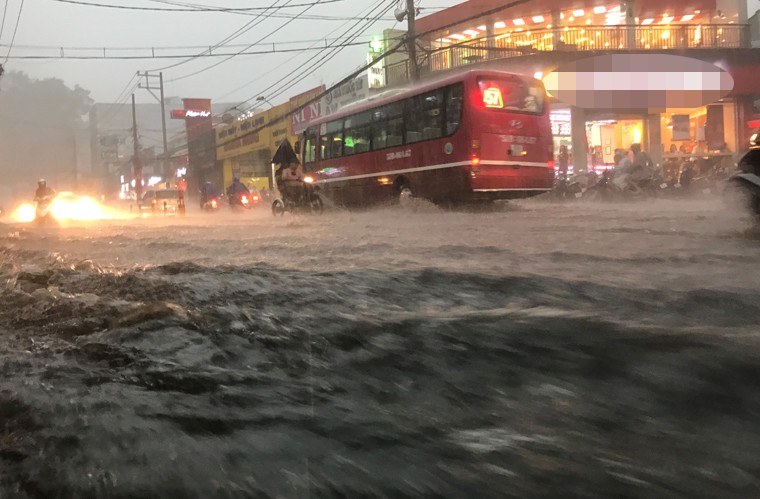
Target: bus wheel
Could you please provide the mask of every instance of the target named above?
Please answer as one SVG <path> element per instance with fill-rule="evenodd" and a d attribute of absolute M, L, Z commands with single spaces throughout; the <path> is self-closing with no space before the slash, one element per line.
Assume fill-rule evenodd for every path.
<path fill-rule="evenodd" d="M 399 205 L 403 207 L 407 207 L 411 205 L 413 201 L 414 197 L 413 193 L 410 187 L 406 184 L 400 184 L 398 192 L 398 199 Z"/>

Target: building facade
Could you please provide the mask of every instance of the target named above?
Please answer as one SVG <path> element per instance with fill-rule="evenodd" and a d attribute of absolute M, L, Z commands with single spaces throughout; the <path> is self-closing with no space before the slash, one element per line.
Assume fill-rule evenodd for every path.
<path fill-rule="evenodd" d="M 668 159 L 698 153 L 719 161 L 732 161 L 746 146 L 751 132 L 746 124 L 760 113 L 760 49 L 753 48 L 753 30 L 748 18 L 745 0 L 628 0 L 535 0 L 505 10 L 501 0 L 470 0 L 417 20 L 417 30 L 421 37 L 418 65 L 424 78 L 434 78 L 443 72 L 483 68 L 515 72 L 542 79 L 563 65 L 592 57 L 613 54 L 655 54 L 676 55 L 714 64 L 729 73 L 734 81 L 733 90 L 718 101 L 691 108 L 659 108 L 621 109 L 612 104 L 605 108 L 585 109 L 552 99 L 552 124 L 556 154 L 562 144 L 569 149 L 575 169 L 604 168 L 613 165 L 615 151 L 639 141 L 660 165 Z M 405 84 L 409 79 L 411 63 L 408 59 L 386 67 L 385 82 L 389 86 Z"/>
<path fill-rule="evenodd" d="M 228 123 L 215 127 L 216 155 L 218 177 L 224 186 L 230 185 L 235 175 L 251 189 L 273 188 L 272 159 L 279 144 L 286 138 L 294 145 L 300 130 L 298 126 L 301 121 L 312 118 L 306 115 L 307 110 L 297 109 L 324 91 L 324 86 L 291 98 L 288 102 L 257 113 L 250 112 Z"/>

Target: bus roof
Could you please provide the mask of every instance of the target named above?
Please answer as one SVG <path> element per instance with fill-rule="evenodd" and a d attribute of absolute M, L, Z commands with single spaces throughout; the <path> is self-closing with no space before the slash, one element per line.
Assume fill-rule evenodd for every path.
<path fill-rule="evenodd" d="M 527 79 L 526 75 L 495 70 L 465 70 L 445 77 L 393 89 L 374 95 L 368 98 L 348 105 L 337 112 L 327 116 L 321 117 L 309 123 L 308 128 L 316 126 L 347 116 L 420 94 L 439 88 L 480 76 L 497 78 L 506 76 Z"/>

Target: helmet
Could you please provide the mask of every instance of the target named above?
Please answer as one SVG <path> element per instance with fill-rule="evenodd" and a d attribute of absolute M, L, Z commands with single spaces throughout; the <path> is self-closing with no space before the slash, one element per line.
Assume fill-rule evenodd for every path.
<path fill-rule="evenodd" d="M 43 178 L 42 178 L 38 180 L 38 186 L 41 187 L 46 187 L 46 180 Z"/>

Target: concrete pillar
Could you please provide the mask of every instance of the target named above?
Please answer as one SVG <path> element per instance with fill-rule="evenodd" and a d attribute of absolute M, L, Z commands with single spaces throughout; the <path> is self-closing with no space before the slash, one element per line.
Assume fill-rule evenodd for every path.
<path fill-rule="evenodd" d="M 626 27 L 625 48 L 630 50 L 636 48 L 636 34 L 635 11 L 635 0 L 626 0 L 621 3 L 621 8 L 625 14 L 625 21 L 624 23 Z"/>
<path fill-rule="evenodd" d="M 588 142 L 586 130 L 586 113 L 584 109 L 575 107 L 571 107 L 571 135 L 573 163 L 573 172 L 588 171 L 588 153 L 587 155 Z"/>
<path fill-rule="evenodd" d="M 561 11 L 556 9 L 551 11 L 551 18 L 553 45 L 553 49 L 556 50 L 560 47 L 561 43 L 562 29 L 561 31 L 562 26 Z"/>
<path fill-rule="evenodd" d="M 496 45 L 495 40 L 494 20 L 491 18 L 486 19 L 486 42 L 485 44 L 487 48 L 486 59 L 494 59 L 498 58 L 498 54 L 497 54 L 495 49 Z"/>
<path fill-rule="evenodd" d="M 646 118 L 645 127 L 646 134 L 645 136 L 646 144 L 643 145 L 644 151 L 648 153 L 654 164 L 658 166 L 662 165 L 663 157 L 663 149 L 661 127 L 661 115 L 659 114 L 648 114 Z"/>

